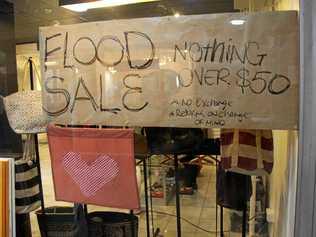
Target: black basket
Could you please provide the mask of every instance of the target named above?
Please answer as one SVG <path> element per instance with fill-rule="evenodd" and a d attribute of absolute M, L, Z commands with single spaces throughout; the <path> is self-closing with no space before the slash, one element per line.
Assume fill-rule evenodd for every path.
<path fill-rule="evenodd" d="M 74 217 L 75 215 L 73 207 L 48 207 L 50 208 L 45 208 L 45 214 L 43 214 L 41 210 L 37 211 L 36 213 L 41 234 L 42 237 L 73 237 L 74 235 L 75 228 L 74 223 Z"/>
<path fill-rule="evenodd" d="M 94 237 L 138 237 L 138 219 L 135 215 L 123 213 L 115 212 L 95 212 L 88 214 L 89 232 L 89 236 Z"/>

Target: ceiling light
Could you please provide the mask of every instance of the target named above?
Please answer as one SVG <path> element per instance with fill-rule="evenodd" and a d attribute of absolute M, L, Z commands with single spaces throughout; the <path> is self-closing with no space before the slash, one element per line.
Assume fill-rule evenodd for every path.
<path fill-rule="evenodd" d="M 180 17 L 180 13 L 176 12 L 174 15 L 175 19 L 176 18 Z"/>
<path fill-rule="evenodd" d="M 87 6 L 79 4 L 71 4 L 73 5 L 69 5 L 61 6 L 69 10 L 77 12 L 84 12 L 88 10 L 90 8 L 87 8 Z"/>
<path fill-rule="evenodd" d="M 45 14 L 50 14 L 54 11 L 53 10 L 49 8 L 45 8 L 44 10 Z"/>
<path fill-rule="evenodd" d="M 45 62 L 45 65 L 48 66 L 54 66 L 58 65 L 58 62 L 54 61 L 49 61 Z"/>
<path fill-rule="evenodd" d="M 101 8 L 108 7 L 112 7 L 122 5 L 132 4 L 150 2 L 157 1 L 159 0 L 99 0 L 86 2 L 74 4 L 67 4 L 67 1 L 65 0 L 60 0 L 60 6 L 72 11 L 79 12 L 84 12 L 90 9 Z M 75 1 L 70 1 L 73 2 Z"/>
<path fill-rule="evenodd" d="M 239 19 L 234 19 L 236 20 L 232 20 L 229 22 L 233 25 L 243 25 L 245 22 L 245 20 Z"/>

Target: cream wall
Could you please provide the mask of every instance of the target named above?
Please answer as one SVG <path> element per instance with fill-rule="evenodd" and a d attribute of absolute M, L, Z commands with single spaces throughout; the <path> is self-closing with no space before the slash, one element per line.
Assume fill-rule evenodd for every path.
<path fill-rule="evenodd" d="M 239 9 L 242 11 L 261 11 L 282 10 L 299 10 L 299 0 L 235 0 L 234 3 L 235 9 Z"/>
<path fill-rule="evenodd" d="M 275 167 L 270 178 L 270 200 L 269 205 L 274 213 L 274 221 L 270 226 L 270 237 L 290 237 L 294 236 L 295 216 L 296 195 L 297 175 L 298 144 L 298 133 L 295 131 L 274 131 L 275 145 L 275 164 L 274 162 Z M 271 7 L 275 10 L 299 10 L 299 0 L 274 0 Z"/>
<path fill-rule="evenodd" d="M 298 135 L 297 131 L 273 131 L 274 139 L 274 169 L 269 179 L 270 183 L 269 190 L 269 206 L 273 216 L 273 220 L 269 226 L 271 237 L 290 237 L 294 236 L 295 205 L 297 174 L 298 144 Z"/>
<path fill-rule="evenodd" d="M 16 47 L 17 71 L 18 79 L 18 84 L 19 90 L 22 90 L 23 80 L 25 80 L 24 82 L 24 86 L 26 90 L 29 89 L 30 85 L 29 67 L 27 63 L 27 66 L 26 64 L 28 60 L 31 56 L 35 64 L 37 72 L 40 74 L 40 67 L 39 52 L 37 49 L 37 45 L 34 43 L 31 44 L 28 44 L 18 45 Z M 39 80 L 35 80 L 36 90 L 40 90 L 41 86 Z M 37 75 L 34 70 L 33 75 L 36 79 Z M 24 66 L 26 65 L 27 67 Z"/>
<path fill-rule="evenodd" d="M 297 0 L 275 0 L 275 6 L 276 10 L 299 10 L 299 1 Z"/>

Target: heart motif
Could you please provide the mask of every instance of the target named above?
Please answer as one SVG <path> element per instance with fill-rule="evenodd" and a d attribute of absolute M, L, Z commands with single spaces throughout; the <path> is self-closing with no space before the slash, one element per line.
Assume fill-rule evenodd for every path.
<path fill-rule="evenodd" d="M 79 187 L 81 191 L 84 196 L 89 197 L 93 196 L 105 185 L 111 181 L 118 176 L 119 172 L 119 168 L 118 163 L 114 160 L 108 155 L 102 154 L 98 155 L 96 160 L 92 163 L 90 165 L 80 157 L 84 155 L 84 154 L 73 152 L 67 152 L 63 157 L 63 165 L 65 170 Z"/>

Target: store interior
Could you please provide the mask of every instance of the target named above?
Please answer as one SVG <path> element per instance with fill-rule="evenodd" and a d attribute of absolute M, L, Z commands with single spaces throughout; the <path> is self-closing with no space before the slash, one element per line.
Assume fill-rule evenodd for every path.
<path fill-rule="evenodd" d="M 249 176 L 249 181 L 245 189 L 250 188 L 252 193 L 256 192 L 257 199 L 251 204 L 251 194 L 247 200 L 246 216 L 247 224 L 243 226 L 243 211 L 220 207 L 217 196 L 218 174 L 218 162 L 221 158 L 219 154 L 195 155 L 187 161 L 185 155 L 179 155 L 180 206 L 181 212 L 181 229 L 183 237 L 201 237 L 222 236 L 233 237 L 242 236 L 243 228 L 248 236 L 269 236 L 273 237 L 288 236 L 294 231 L 294 211 L 297 175 L 298 143 L 298 132 L 294 130 L 273 130 L 273 168 L 272 172 L 263 176 Z M 57 0 L 19 0 L 14 2 L 16 57 L 17 81 L 15 86 L 19 91 L 31 88 L 30 74 L 32 74 L 34 84 L 32 89 L 41 90 L 41 64 L 38 35 L 38 29 L 42 26 L 65 25 L 89 22 L 162 16 L 178 17 L 182 15 L 212 14 L 219 13 L 291 10 L 298 10 L 299 1 L 291 0 L 268 0 L 264 1 L 256 0 L 210 0 L 192 1 L 186 0 L 164 1 L 157 1 L 97 9 L 92 9 L 85 12 L 76 12 L 60 7 Z M 138 229 L 138 237 L 147 236 L 147 217 L 149 217 L 150 236 L 171 237 L 177 236 L 177 211 L 175 189 L 174 164 L 175 155 L 152 155 L 146 166 L 148 175 L 147 179 L 149 190 L 149 216 L 146 216 L 146 200 L 144 188 L 144 170 L 143 163 L 136 160 L 136 173 L 141 206 L 139 210 L 134 210 L 134 214 L 139 218 Z M 74 203 L 56 201 L 55 197 L 51 162 L 47 134 L 38 134 L 38 146 L 45 207 L 64 206 L 72 207 Z M 31 211 L 30 215 L 31 237 L 41 237 L 36 211 Z M 221 129 L 217 128 L 203 129 L 204 135 L 209 139 L 218 140 L 221 136 Z M 101 211 L 110 211 L 130 213 L 130 210 L 126 210 L 87 205 L 88 212 Z M 141 127 L 133 127 L 138 135 L 144 134 Z M 13 141 L 16 136 L 10 132 L 6 131 Z M 252 216 L 251 205 L 255 206 L 255 216 Z M 220 150 L 219 144 L 211 149 Z M 25 142 L 26 138 L 23 134 L 21 141 Z M 30 58 L 33 62 L 30 70 Z M 22 144 L 16 144 L 17 149 Z"/>

